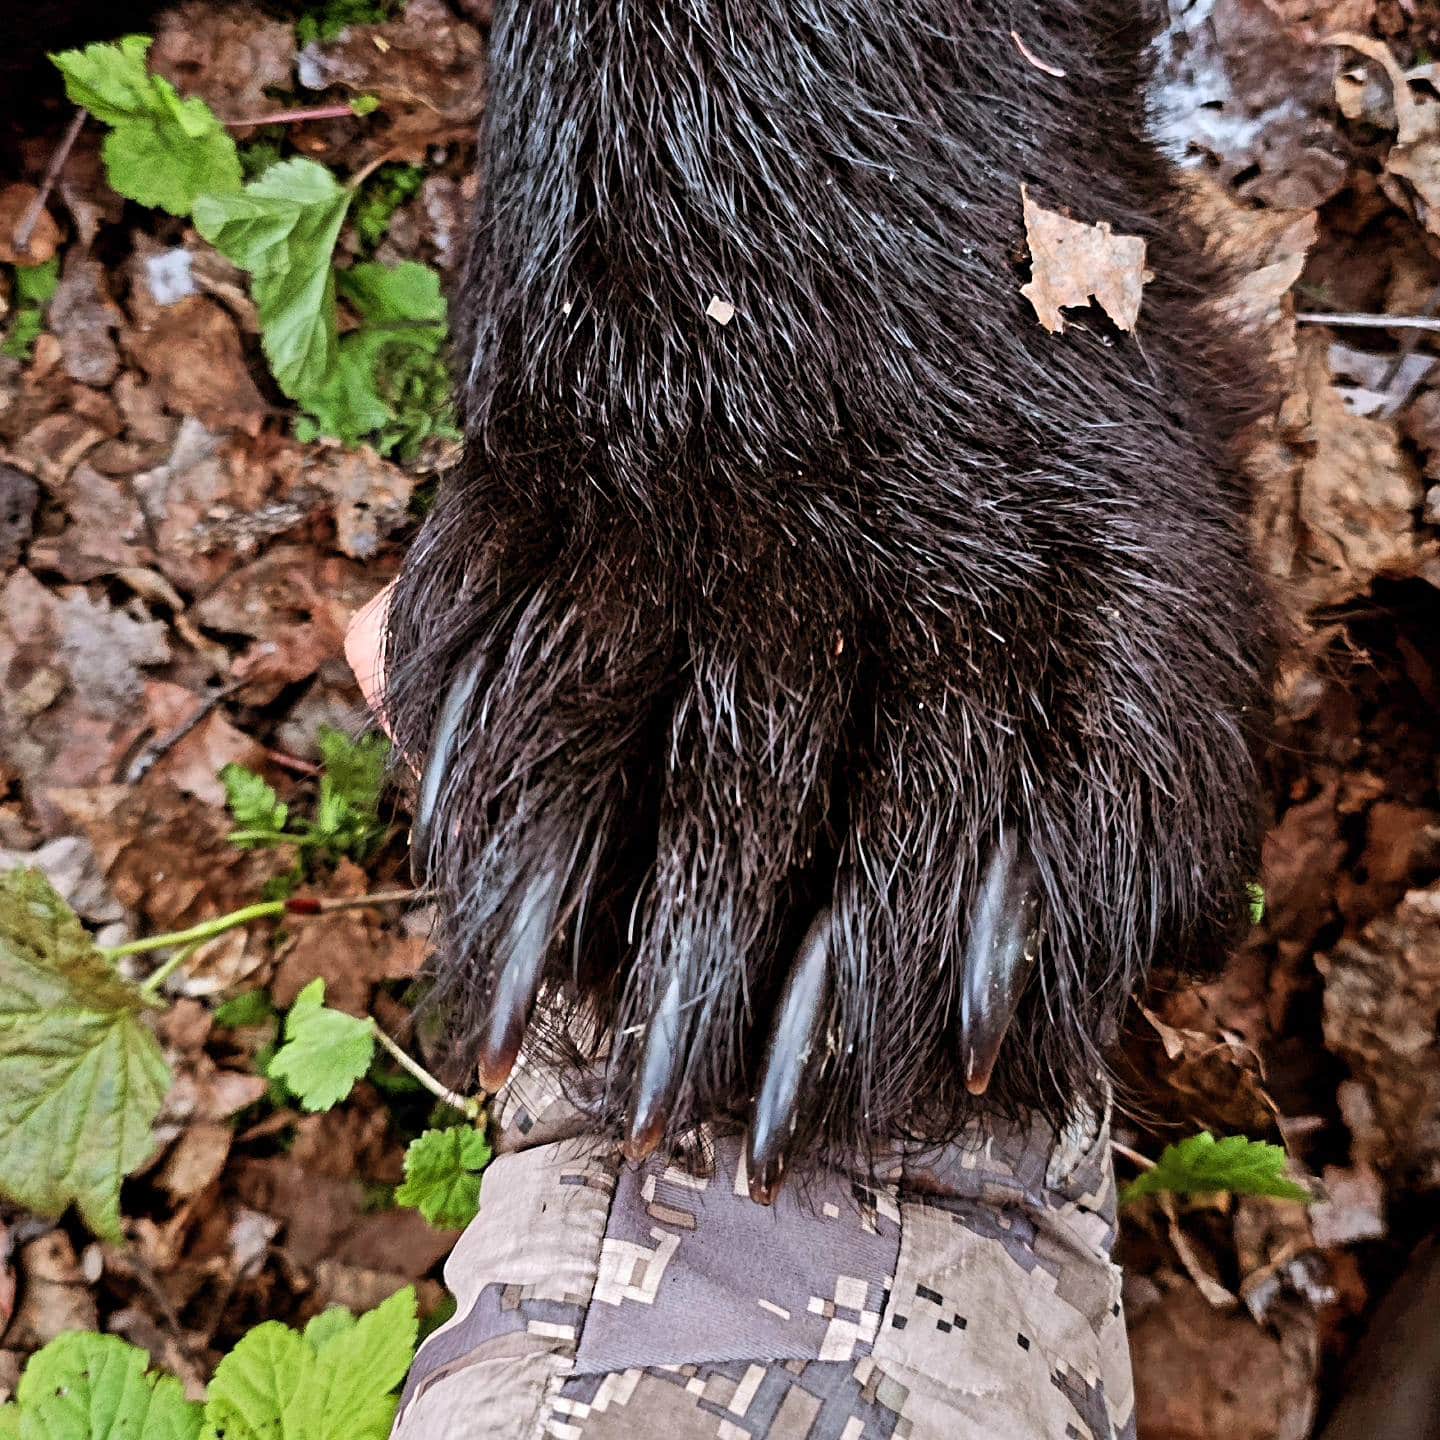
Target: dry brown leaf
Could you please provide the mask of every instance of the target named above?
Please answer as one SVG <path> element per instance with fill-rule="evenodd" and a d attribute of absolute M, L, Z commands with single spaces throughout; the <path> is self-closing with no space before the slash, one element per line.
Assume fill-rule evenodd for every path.
<path fill-rule="evenodd" d="M 189 1199 L 199 1195 L 218 1179 L 229 1155 L 233 1137 L 233 1129 L 224 1123 L 200 1122 L 187 1127 L 169 1152 L 158 1177 L 158 1183 L 177 1201 Z"/>
<path fill-rule="evenodd" d="M 1130 1346 L 1135 1368 L 1137 1430 L 1152 1440 L 1273 1440 L 1303 1440 L 1306 1431 L 1294 1429 L 1295 1418 L 1312 1406 L 1313 1366 L 1289 1355 L 1276 1336 L 1257 1326 L 1245 1311 L 1214 1309 L 1191 1284 L 1177 1278 L 1166 1283 L 1159 1302 L 1151 1306 L 1130 1326 Z"/>
<path fill-rule="evenodd" d="M 1379 1175 L 1371 1166 L 1363 1164 L 1349 1169 L 1327 1166 L 1323 1170 L 1324 1199 L 1311 1207 L 1309 1217 L 1316 1244 L 1322 1247 L 1338 1247 L 1383 1237 L 1387 1230 L 1385 1219 L 1385 1192 Z"/>
<path fill-rule="evenodd" d="M 0 263 L 34 266 L 45 263 L 55 255 L 60 239 L 60 228 L 48 211 L 42 208 L 24 252 L 15 247 L 15 233 L 38 193 L 34 185 L 12 184 L 0 189 Z"/>
<path fill-rule="evenodd" d="M 253 9 L 218 6 L 198 0 L 188 2 L 162 14 L 149 60 L 152 71 L 170 80 L 182 94 L 200 96 L 227 122 L 282 109 L 265 95 L 266 89 L 291 90 L 296 52 L 294 26 Z"/>
<path fill-rule="evenodd" d="M 36 483 L 31 477 L 9 465 L 0 464 L 0 578 L 9 573 L 19 562 L 33 532 L 33 520 L 39 493 Z"/>
<path fill-rule="evenodd" d="M 232 428 L 256 434 L 270 409 L 252 379 L 235 322 L 220 305 L 201 296 L 191 296 L 167 307 L 158 308 L 153 319 L 130 330 L 124 337 L 126 350 L 157 387 L 167 407 L 179 416 L 193 417 L 212 430 Z"/>
<path fill-rule="evenodd" d="M 98 786 L 55 791 L 49 800 L 89 837 L 117 899 L 141 919 L 141 933 L 156 933 L 183 928 L 253 901 L 267 881 L 286 870 L 289 860 L 269 849 L 243 850 L 228 843 L 229 816 L 163 782 L 149 782 L 136 786 Z M 263 927 L 251 927 L 239 932 L 260 956 L 266 953 L 268 940 Z"/>
<path fill-rule="evenodd" d="M 1408 893 L 1393 914 L 1374 921 L 1355 939 L 1346 939 L 1315 960 L 1324 978 L 1324 1032 L 1328 1047 L 1345 1061 L 1362 1089 L 1369 1116 L 1363 1127 L 1352 1124 L 1354 1162 L 1372 1164 L 1395 1183 L 1440 1186 L 1440 1040 L 1436 1040 L 1440 1011 L 1440 886 Z M 1351 1103 L 1351 1119 L 1361 1114 Z"/>
<path fill-rule="evenodd" d="M 129 485 L 104 477 L 84 462 L 56 489 L 69 523 L 58 533 L 33 542 L 29 561 L 38 570 L 55 571 L 71 582 L 86 582 L 134 567 L 150 567 L 155 559 L 149 544 L 144 515 Z"/>
<path fill-rule="evenodd" d="M 447 134 L 466 135 L 483 110 L 487 79 L 482 37 L 474 26 L 456 18 L 442 0 L 411 0 L 401 17 L 381 25 L 352 25 L 333 41 L 306 46 L 298 59 L 300 84 L 315 91 L 339 85 L 355 93 L 373 94 L 383 103 L 378 117 L 386 124 L 376 131 L 378 145 L 418 159 L 426 145 Z"/>
<path fill-rule="evenodd" d="M 1062 333 L 1065 327 L 1062 306 L 1086 307 L 1093 297 L 1121 330 L 1133 330 L 1138 317 L 1144 284 L 1151 276 L 1145 268 L 1146 245 L 1142 238 L 1115 234 L 1108 222 L 1085 224 L 1041 207 L 1030 199 L 1026 186 L 1021 187 L 1027 239 L 1032 261 L 1032 278 L 1020 291 L 1030 300 L 1043 326 L 1052 333 Z"/>
<path fill-rule="evenodd" d="M 326 981 L 326 1004 L 359 1015 L 368 1014 L 372 988 L 384 980 L 407 979 L 417 973 L 426 952 L 425 942 L 387 930 L 382 912 L 366 908 L 341 911 L 298 925 L 293 938 L 283 952 L 270 989 L 278 1007 L 288 1008 L 305 985 L 317 977 Z M 328 896 L 354 898 L 365 894 L 370 885 L 365 872 L 348 860 L 342 861 L 325 889 Z"/>
<path fill-rule="evenodd" d="M 60 340 L 64 369 L 71 379 L 83 384 L 102 388 L 109 385 L 120 371 L 120 358 L 112 334 L 123 322 L 123 314 L 110 295 L 106 269 L 89 255 L 73 249 L 67 253 L 60 281 L 45 316 L 48 330 Z"/>
<path fill-rule="evenodd" d="M 98 1329 L 98 1312 L 96 1302 L 88 1287 L 73 1248 L 63 1230 L 55 1229 L 22 1247 L 18 1259 L 20 1302 L 5 1333 L 6 1344 L 24 1350 L 37 1349 L 67 1331 Z"/>
<path fill-rule="evenodd" d="M 1336 604 L 1364 591 L 1376 576 L 1402 577 L 1416 573 L 1423 557 L 1415 529 L 1415 516 L 1423 500 L 1424 487 L 1394 423 L 1352 415 L 1331 382 L 1326 336 L 1313 331 L 1300 338 L 1300 374 L 1309 397 L 1313 455 L 1303 466 L 1297 506 L 1301 549 L 1296 577 L 1311 606 Z"/>
<path fill-rule="evenodd" d="M 231 724 L 218 709 L 212 709 L 167 750 L 147 773 L 155 779 L 167 781 L 210 806 L 223 807 L 226 792 L 216 776 L 225 765 L 235 763 L 257 770 L 265 763 L 265 748 Z M 152 680 L 144 688 L 144 717 L 149 734 L 156 739 L 167 737 L 190 725 L 205 703 L 183 686 Z"/>
<path fill-rule="evenodd" d="M 384 538 L 406 522 L 414 481 L 407 472 L 385 460 L 368 447 L 356 450 L 327 449 L 314 456 L 306 478 L 330 496 L 334 507 L 337 545 L 347 556 L 368 560 L 375 556 Z"/>

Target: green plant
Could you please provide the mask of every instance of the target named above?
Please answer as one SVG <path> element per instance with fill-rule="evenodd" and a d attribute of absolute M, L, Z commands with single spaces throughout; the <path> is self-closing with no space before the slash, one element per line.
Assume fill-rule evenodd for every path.
<path fill-rule="evenodd" d="M 384 239 L 396 210 L 420 192 L 425 176 L 424 168 L 408 164 L 393 163 L 380 166 L 361 190 L 354 207 L 354 225 L 357 238 L 365 251 L 371 251 Z"/>
<path fill-rule="evenodd" d="M 322 0 L 322 3 L 307 6 L 297 18 L 295 26 L 296 38 L 300 45 L 329 41 L 336 38 L 349 26 L 381 23 L 393 17 L 402 7 L 397 0 Z"/>
<path fill-rule="evenodd" d="M 322 765 L 313 818 L 297 817 L 262 776 L 235 762 L 224 766 L 219 776 L 226 793 L 227 805 L 238 827 L 227 838 L 241 848 L 290 844 L 299 847 L 301 859 L 291 879 L 292 886 L 308 872 L 308 859 L 368 859 L 383 838 L 387 828 L 378 811 L 389 754 L 389 742 L 381 735 L 373 733 L 354 739 L 339 730 L 322 725 L 316 736 Z"/>
<path fill-rule="evenodd" d="M 435 270 L 409 261 L 391 268 L 366 262 L 340 274 L 340 293 L 361 321 L 358 327 L 340 339 L 337 361 L 328 382 L 312 390 L 302 402 L 308 414 L 298 422 L 296 435 L 303 441 L 327 434 L 353 445 L 368 436 L 379 452 L 412 460 L 430 436 L 458 438 L 451 401 L 451 378 L 442 352 L 447 339 L 446 305 Z"/>
<path fill-rule="evenodd" d="M 1267 1196 L 1309 1202 L 1315 1199 L 1311 1192 L 1286 1176 L 1286 1155 L 1282 1147 L 1237 1135 L 1217 1139 L 1205 1131 L 1174 1145 L 1166 1146 L 1159 1161 L 1123 1189 L 1119 1201 L 1124 1206 L 1143 1196 L 1168 1192 L 1187 1195 L 1224 1192 Z"/>
<path fill-rule="evenodd" d="M 45 1216 L 57 1216 L 73 1203 L 96 1235 L 121 1241 L 120 1184 L 152 1151 L 151 1127 L 174 1076 L 146 1020 L 147 1009 L 164 1008 L 163 982 L 208 939 L 257 920 L 408 898 L 408 892 L 326 902 L 305 898 L 259 902 L 176 933 L 148 937 L 100 949 L 72 911 L 39 871 L 19 869 L 0 875 L 0 1123 L 0 1196 Z M 380 1048 L 418 1082 L 475 1126 L 483 1116 L 477 1101 L 451 1093 L 367 1018 L 359 1019 L 324 1006 L 324 982 L 316 980 L 301 993 L 285 1022 L 284 1040 L 267 1067 L 308 1110 L 327 1109 L 346 1097 Z M 138 985 L 121 975 L 114 964 L 120 957 L 163 950 L 173 953 Z M 226 1023 L 274 1023 L 273 1006 L 253 995 L 233 1001 Z M 457 1154 L 457 1165 L 476 1173 L 486 1157 L 472 1143 Z M 452 1198 L 446 1214 L 459 1213 Z"/>
<path fill-rule="evenodd" d="M 77 1332 L 65 1333 L 31 1356 L 12 1402 L 0 1407 L 0 1440 L 248 1440 L 385 1440 L 394 1419 L 398 1388 L 413 1361 L 418 1329 L 415 1293 L 408 1286 L 359 1318 L 339 1306 L 326 1310 L 299 1332 L 275 1321 L 252 1328 L 220 1362 L 203 1403 L 187 1400 L 177 1379 L 151 1371 L 149 1353 L 114 1336 Z"/>
<path fill-rule="evenodd" d="M 428 438 L 455 436 L 443 351 L 448 335 L 448 316 L 437 273 L 414 262 L 391 268 L 372 264 L 337 272 L 336 245 L 346 222 L 356 224 L 362 247 L 373 245 L 398 204 L 419 185 L 412 167 L 389 167 L 391 175 L 356 205 L 356 192 L 310 158 L 282 158 L 273 141 L 258 141 L 242 150 L 202 99 L 180 97 L 168 82 L 147 72 L 148 37 L 132 36 L 110 45 L 95 45 L 55 56 L 71 99 L 109 127 L 103 150 L 108 180 L 121 195 L 192 219 L 201 235 L 250 275 L 264 352 L 278 387 L 302 409 L 301 438 L 329 435 L 350 445 L 370 441 L 383 453 L 411 459 Z M 287 112 L 270 120 L 373 113 L 376 97 L 360 96 L 348 105 Z M 340 339 L 337 300 L 341 293 L 360 320 L 358 330 Z M 358 19 L 347 3 L 345 24 Z"/>
<path fill-rule="evenodd" d="M 12 302 L 13 314 L 9 331 L 0 345 L 0 354 L 27 362 L 32 357 L 35 343 L 43 328 L 46 310 L 58 287 L 59 271 L 59 257 L 53 257 L 42 264 L 34 266 L 15 266 Z"/>
<path fill-rule="evenodd" d="M 64 76 L 68 97 L 109 128 L 102 151 L 109 183 L 120 194 L 143 205 L 162 208 L 178 216 L 188 216 L 201 194 L 223 194 L 240 189 L 242 171 L 234 140 L 202 99 L 182 99 L 166 79 L 148 73 L 146 59 L 153 40 L 134 34 L 110 45 L 96 44 L 52 57 Z"/>

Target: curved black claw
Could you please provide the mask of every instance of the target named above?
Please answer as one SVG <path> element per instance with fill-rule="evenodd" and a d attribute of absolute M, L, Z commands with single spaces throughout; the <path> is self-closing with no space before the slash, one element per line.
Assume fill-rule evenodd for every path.
<path fill-rule="evenodd" d="M 633 1103 L 622 1149 L 628 1160 L 638 1164 L 654 1152 L 663 1138 L 679 1077 L 681 1054 L 681 1011 L 682 977 L 677 966 L 672 969 L 646 1030 Z"/>
<path fill-rule="evenodd" d="M 442 786 L 451 766 L 463 721 L 482 674 L 481 660 L 478 656 L 472 663 L 461 669 L 452 681 L 441 706 L 421 776 L 412 822 L 410 841 L 410 872 L 415 888 L 425 889 L 429 880 L 429 862 L 434 818 Z"/>
<path fill-rule="evenodd" d="M 507 931 L 496 952 L 490 1002 L 477 1060 L 481 1088 L 493 1094 L 505 1083 L 517 1058 L 536 998 L 552 935 L 557 908 L 564 886 L 564 874 L 557 868 L 546 866 L 516 884 Z"/>
<path fill-rule="evenodd" d="M 815 917 L 801 945 L 787 977 L 770 1036 L 761 1082 L 753 1107 L 747 1143 L 747 1169 L 751 1199 L 762 1204 L 772 1204 L 786 1173 L 788 1148 L 796 1126 L 802 1087 L 828 1011 L 832 914 L 828 906 Z"/>
<path fill-rule="evenodd" d="M 977 1097 L 987 1090 L 999 1049 L 1035 959 L 1039 930 L 1040 894 L 1034 865 L 1012 834 L 1003 832 L 985 870 L 973 912 L 965 948 L 961 1003 L 961 1045 L 966 1088 Z"/>

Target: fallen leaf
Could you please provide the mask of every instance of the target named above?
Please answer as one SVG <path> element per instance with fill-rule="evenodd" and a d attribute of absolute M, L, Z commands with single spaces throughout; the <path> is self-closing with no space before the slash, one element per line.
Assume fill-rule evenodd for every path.
<path fill-rule="evenodd" d="M 1066 325 L 1061 310 L 1064 306 L 1088 307 L 1092 296 L 1121 330 L 1133 330 L 1140 311 L 1143 286 L 1150 277 L 1145 268 L 1146 245 L 1142 238 L 1115 234 L 1108 222 L 1085 224 L 1042 208 L 1030 199 L 1026 186 L 1021 187 L 1025 223 L 1032 264 L 1032 279 L 1020 289 L 1033 305 L 1043 326 L 1052 333 L 1062 333 Z"/>
<path fill-rule="evenodd" d="M 123 482 L 105 477 L 83 461 L 56 491 L 69 523 L 60 532 L 35 541 L 31 548 L 31 566 L 44 571 L 55 571 L 71 582 L 86 582 L 133 567 L 149 567 L 156 557 L 149 544 L 145 518 L 132 489 Z"/>
<path fill-rule="evenodd" d="M 1337 1247 L 1380 1238 L 1386 1234 L 1384 1186 L 1378 1173 L 1367 1164 L 1348 1169 L 1326 1166 L 1323 1172 L 1325 1198 L 1311 1208 L 1310 1220 L 1316 1244 L 1322 1247 Z"/>
<path fill-rule="evenodd" d="M 1273 1334 L 1257 1326 L 1245 1311 L 1215 1309 L 1185 1280 L 1167 1282 L 1159 1300 L 1130 1325 L 1130 1347 L 1134 1362 L 1137 1431 L 1152 1440 L 1280 1440 L 1305 1440 L 1309 1424 L 1299 1425 L 1313 1408 L 1313 1360 L 1307 1366 L 1303 1356 L 1291 1355 Z"/>
<path fill-rule="evenodd" d="M 1364 1133 L 1353 1133 L 1352 1156 L 1356 1164 L 1371 1164 L 1394 1183 L 1433 1187 L 1440 1184 L 1440 983 L 1440 887 L 1410 891 L 1393 913 L 1369 923 L 1357 938 L 1344 940 L 1315 961 L 1325 981 L 1323 1023 L 1327 1046 L 1344 1060 L 1363 1092 L 1372 1120 Z"/>
<path fill-rule="evenodd" d="M 158 1178 L 159 1182 L 175 1200 L 189 1199 L 200 1194 L 220 1176 L 230 1151 L 233 1135 L 231 1127 L 224 1124 L 200 1122 L 187 1127 L 167 1156 Z"/>
<path fill-rule="evenodd" d="M 152 71 L 169 79 L 181 94 L 200 96 L 227 122 L 271 112 L 278 106 L 265 95 L 268 88 L 283 92 L 292 89 L 296 49 L 293 25 L 257 11 L 214 6 L 201 0 L 189 0 L 161 16 L 149 60 Z"/>
<path fill-rule="evenodd" d="M 409 521 L 408 509 L 414 483 L 409 473 L 385 460 L 367 447 L 355 450 L 327 449 L 314 456 L 306 477 L 331 497 L 334 507 L 337 546 L 347 555 L 356 559 L 373 559 L 385 537 Z"/>
<path fill-rule="evenodd" d="M 212 430 L 237 429 L 256 434 L 270 408 L 253 381 L 234 320 L 216 303 L 198 294 L 158 309 L 154 319 L 129 331 L 125 337 L 126 350 L 157 387 L 167 407 L 177 415 L 193 417 Z"/>
<path fill-rule="evenodd" d="M 1414 520 L 1423 500 L 1424 486 L 1394 424 L 1350 414 L 1331 381 L 1326 336 L 1313 330 L 1299 339 L 1300 373 L 1309 397 L 1313 453 L 1302 469 L 1297 508 L 1301 542 L 1295 578 L 1309 607 L 1338 604 L 1363 591 L 1378 576 L 1402 577 L 1414 573 L 1423 559 Z"/>
<path fill-rule="evenodd" d="M 34 186 L 23 184 L 10 184 L 0 190 L 0 263 L 32 266 L 46 263 L 56 253 L 60 238 L 60 228 L 47 210 L 42 208 L 27 245 L 23 251 L 17 249 L 14 242 L 16 230 L 38 193 Z"/>
<path fill-rule="evenodd" d="M 31 477 L 9 465 L 0 464 L 0 578 L 9 573 L 20 561 L 33 531 L 33 520 L 39 493 L 36 483 Z"/>
<path fill-rule="evenodd" d="M 483 110 L 487 84 L 484 44 L 476 27 L 456 18 L 442 0 L 411 0 L 400 17 L 380 25 L 352 25 L 333 41 L 305 46 L 298 59 L 298 76 L 302 86 L 317 91 L 340 85 L 355 94 L 370 94 L 380 99 L 384 127 L 379 131 L 386 149 L 419 159 L 426 145 L 441 136 L 467 134 Z"/>

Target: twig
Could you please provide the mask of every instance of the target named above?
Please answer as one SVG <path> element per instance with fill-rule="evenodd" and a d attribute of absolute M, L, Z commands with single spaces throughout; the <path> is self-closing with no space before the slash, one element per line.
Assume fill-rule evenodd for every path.
<path fill-rule="evenodd" d="M 374 1030 L 375 1036 L 383 1048 L 401 1067 L 431 1093 L 465 1115 L 473 1121 L 478 1121 L 482 1112 L 479 1103 L 471 1097 L 462 1096 L 446 1087 L 414 1060 L 393 1040 L 376 1023 Z"/>
<path fill-rule="evenodd" d="M 1126 1158 L 1143 1170 L 1152 1170 L 1157 1168 L 1155 1161 L 1117 1140 L 1112 1140 L 1112 1149 Z"/>
<path fill-rule="evenodd" d="M 298 915 L 326 914 L 350 909 L 391 904 L 406 904 L 425 897 L 429 892 L 408 888 L 389 891 L 380 891 L 353 897 L 326 898 L 303 896 L 292 897 L 288 903 L 289 912 Z"/>
<path fill-rule="evenodd" d="M 82 108 L 76 111 L 60 143 L 52 155 L 36 195 L 25 209 L 13 233 L 13 247 L 20 254 L 28 253 L 31 238 L 49 197 L 88 117 L 88 111 Z"/>
<path fill-rule="evenodd" d="M 222 702 L 244 686 L 248 682 L 242 680 L 233 682 L 207 697 L 203 698 L 191 716 L 166 734 L 151 740 L 136 756 L 124 773 L 123 783 L 132 785 L 138 783 L 158 761 L 189 734 Z"/>
<path fill-rule="evenodd" d="M 270 125 L 276 125 L 345 118 L 356 118 L 356 111 L 348 104 L 334 104 L 323 106 L 288 109 L 254 117 L 223 121 L 227 128 L 246 128 Z"/>
<path fill-rule="evenodd" d="M 1415 330 L 1440 332 L 1440 317 L 1311 312 L 1299 312 L 1295 319 L 1300 323 L 1337 327 Z"/>
<path fill-rule="evenodd" d="M 100 949 L 100 954 L 113 961 L 125 956 L 182 946 L 182 957 L 169 961 L 146 980 L 141 988 L 151 993 L 201 944 L 230 930 L 260 919 L 275 918 L 288 914 L 301 916 L 331 913 L 345 909 L 408 903 L 425 893 L 412 889 L 400 889 L 350 897 L 322 898 L 304 896 L 256 903 L 200 923 L 183 931 L 163 933 Z"/>

